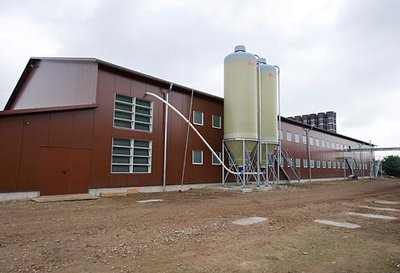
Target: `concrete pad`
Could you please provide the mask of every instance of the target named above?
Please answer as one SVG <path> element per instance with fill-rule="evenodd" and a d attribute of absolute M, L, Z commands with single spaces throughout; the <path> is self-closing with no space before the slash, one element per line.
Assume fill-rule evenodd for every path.
<path fill-rule="evenodd" d="M 371 214 L 360 213 L 350 212 L 346 212 L 347 215 L 359 216 L 362 217 L 375 219 L 392 220 L 396 220 L 397 218 L 395 217 L 383 215 Z"/>
<path fill-rule="evenodd" d="M 43 196 L 35 198 L 32 198 L 32 200 L 40 203 L 45 202 L 55 202 L 72 201 L 76 201 L 93 200 L 98 199 L 98 197 L 88 194 L 68 194 L 66 195 L 53 195 Z"/>
<path fill-rule="evenodd" d="M 371 210 L 385 211 L 400 212 L 400 209 L 388 208 L 375 207 L 365 206 L 359 206 L 360 208 L 373 209 Z"/>
<path fill-rule="evenodd" d="M 396 205 L 400 204 L 400 202 L 395 201 L 379 200 L 375 200 L 374 203 L 388 205 Z"/>
<path fill-rule="evenodd" d="M 147 200 L 141 200 L 136 202 L 139 203 L 148 203 L 157 202 L 161 202 L 165 200 L 161 199 L 149 199 Z"/>
<path fill-rule="evenodd" d="M 347 222 L 339 222 L 328 220 L 322 220 L 316 219 L 318 220 L 314 220 L 314 222 L 322 224 L 329 225 L 337 227 L 349 228 L 352 229 L 358 228 L 362 227 L 360 226 L 359 225 Z"/>
<path fill-rule="evenodd" d="M 237 220 L 232 222 L 233 224 L 246 226 L 249 225 L 260 223 L 268 220 L 268 218 L 262 217 L 248 217 L 250 218 L 245 218 Z"/>
<path fill-rule="evenodd" d="M 131 188 L 127 190 L 127 195 L 130 195 L 139 193 L 139 190 L 135 188 Z"/>

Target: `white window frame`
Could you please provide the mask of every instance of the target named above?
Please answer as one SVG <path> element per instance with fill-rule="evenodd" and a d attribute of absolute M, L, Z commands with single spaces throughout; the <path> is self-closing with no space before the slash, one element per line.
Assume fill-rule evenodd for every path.
<path fill-rule="evenodd" d="M 204 113 L 200 111 L 194 110 L 193 111 L 193 124 L 195 125 L 204 126 Z M 196 113 L 201 113 L 201 123 L 197 123 L 196 120 Z"/>
<path fill-rule="evenodd" d="M 201 150 L 192 150 L 192 164 L 195 165 L 203 165 L 204 163 L 203 151 Z M 201 158 L 201 162 L 195 162 L 195 152 L 200 152 Z"/>
<path fill-rule="evenodd" d="M 296 158 L 295 160 L 296 168 L 300 168 L 301 166 L 301 159 L 300 158 Z"/>
<path fill-rule="evenodd" d="M 212 128 L 219 129 L 223 128 L 222 127 L 222 117 L 218 115 L 212 115 Z M 219 126 L 216 126 L 214 122 L 214 118 L 217 117 L 219 120 Z"/>
<path fill-rule="evenodd" d="M 299 143 L 300 142 L 300 138 L 299 134 L 296 134 L 295 132 L 294 137 L 295 143 Z"/>
<path fill-rule="evenodd" d="M 322 167 L 324 170 L 327 166 L 326 165 L 326 161 L 322 161 Z"/>
<path fill-rule="evenodd" d="M 282 129 L 279 133 L 279 136 L 282 141 L 283 139 L 283 137 L 284 133 Z"/>
<path fill-rule="evenodd" d="M 310 145 L 313 146 L 314 145 L 314 141 L 313 137 L 310 136 L 309 139 Z"/>
<path fill-rule="evenodd" d="M 291 133 L 290 132 L 286 132 L 286 140 L 289 142 L 293 141 L 292 140 Z"/>
<path fill-rule="evenodd" d="M 289 158 L 291 157 L 287 158 L 287 167 L 292 167 L 293 165 L 293 158 Z"/>
<path fill-rule="evenodd" d="M 325 148 L 325 140 L 321 140 L 321 147 Z"/>
<path fill-rule="evenodd" d="M 330 169 L 332 168 L 332 164 L 331 161 L 327 161 L 327 168 Z"/>
<path fill-rule="evenodd" d="M 308 168 L 308 159 L 303 159 L 303 168 Z"/>
<path fill-rule="evenodd" d="M 220 161 L 215 157 L 213 153 L 211 153 L 212 157 L 212 160 L 211 158 L 212 165 L 221 165 Z M 216 152 L 219 158 L 221 158 L 221 152 Z M 213 160 L 216 159 L 216 161 Z"/>
<path fill-rule="evenodd" d="M 307 137 L 304 135 L 302 135 L 302 142 L 303 144 L 307 144 Z"/>
<path fill-rule="evenodd" d="M 310 162 L 310 168 L 314 168 L 314 160 L 311 159 Z"/>
<path fill-rule="evenodd" d="M 315 143 L 318 148 L 320 146 L 320 142 L 318 138 L 315 138 Z"/>
<path fill-rule="evenodd" d="M 132 130 L 136 130 L 146 132 L 152 132 L 153 128 L 153 102 L 146 100 L 117 93 L 114 93 L 114 102 L 113 123 L 113 127 L 118 128 Z M 149 110 L 149 114 L 141 113 L 138 110 L 140 109 L 145 110 Z M 140 124 L 142 124 L 149 127 L 149 129 L 138 128 Z M 138 104 L 139 101 L 149 103 L 150 106 Z M 124 123 L 130 126 L 120 126 L 115 123 L 120 122 Z M 149 118 L 149 123 L 138 119 L 139 118 Z M 124 118 L 118 115 L 131 116 L 128 118 Z M 120 107 L 117 110 L 117 104 Z M 126 100 L 131 100 L 130 102 Z M 127 109 L 120 109 L 125 108 Z M 125 100 L 122 99 L 125 98 Z"/>
<path fill-rule="evenodd" d="M 332 168 L 335 169 L 336 169 L 336 161 L 333 161 L 332 164 Z"/>
<path fill-rule="evenodd" d="M 116 174 L 124 174 L 128 173 L 139 174 L 151 174 L 152 158 L 152 141 L 148 140 L 122 138 L 112 137 L 111 162 L 111 173 Z M 128 166 L 129 170 L 127 171 L 113 171 L 113 166 Z M 129 141 L 129 146 L 125 145 L 119 145 L 114 143 L 120 140 L 125 141 Z M 129 149 L 129 153 L 117 153 L 116 151 L 118 148 Z M 117 162 L 113 160 L 119 158 L 129 158 L 129 162 Z M 135 167 L 143 167 L 147 167 L 147 171 L 135 171 Z M 139 160 L 141 158 L 148 158 L 147 163 L 140 163 L 134 161 Z M 136 145 L 142 142 L 148 142 L 148 147 Z M 143 151 L 148 150 L 148 155 L 139 154 L 142 152 L 135 154 L 135 152 Z"/>
<path fill-rule="evenodd" d="M 317 169 L 321 168 L 321 161 L 319 160 L 317 160 L 316 165 Z"/>

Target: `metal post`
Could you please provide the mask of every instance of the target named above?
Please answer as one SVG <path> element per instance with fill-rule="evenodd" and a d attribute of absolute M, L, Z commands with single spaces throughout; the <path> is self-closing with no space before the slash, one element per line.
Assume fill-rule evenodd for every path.
<path fill-rule="evenodd" d="M 281 153 L 281 139 L 280 135 L 281 129 L 281 113 L 280 94 L 280 70 L 279 66 L 275 65 L 274 67 L 277 69 L 278 73 L 278 152 L 277 177 L 277 184 L 280 184 L 280 171 Z"/>
<path fill-rule="evenodd" d="M 167 170 L 167 154 L 168 134 L 168 112 L 169 108 L 167 103 L 165 106 L 165 110 L 164 131 L 164 142 L 163 161 L 163 191 L 167 190 L 166 189 L 166 185 L 167 175 L 166 176 Z M 169 93 L 172 89 L 173 85 L 173 83 L 170 83 L 170 85 L 169 90 L 166 91 L 165 96 L 165 101 L 169 102 Z"/>

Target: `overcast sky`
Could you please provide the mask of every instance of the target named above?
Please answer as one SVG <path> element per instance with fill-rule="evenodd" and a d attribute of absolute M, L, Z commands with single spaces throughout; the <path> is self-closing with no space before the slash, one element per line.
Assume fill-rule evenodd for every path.
<path fill-rule="evenodd" d="M 144 73 L 223 97 L 223 60 L 237 44 L 245 45 L 248 51 L 266 58 L 268 63 L 279 65 L 281 69 L 281 107 L 283 116 L 327 111 L 331 110 L 337 112 L 337 127 L 339 133 L 376 144 L 382 147 L 400 146 L 399 106 L 400 96 L 400 0 L 308 0 L 220 1 L 160 0 L 144 1 L 100 0 L 0 0 L 0 110 L 4 107 L 30 56 L 71 56 L 94 57 Z"/>

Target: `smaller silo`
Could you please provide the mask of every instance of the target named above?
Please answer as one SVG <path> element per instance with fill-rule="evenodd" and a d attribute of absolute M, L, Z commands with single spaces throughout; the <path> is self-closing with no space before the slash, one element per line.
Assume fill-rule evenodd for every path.
<path fill-rule="evenodd" d="M 307 114 L 306 114 L 302 115 L 302 117 L 303 123 L 308 124 L 309 124 L 309 115 Z"/>
<path fill-rule="evenodd" d="M 321 129 L 325 129 L 324 124 L 326 123 L 325 118 L 326 120 L 326 114 L 324 112 L 320 112 L 317 114 L 318 124 L 317 122 L 317 127 Z"/>

